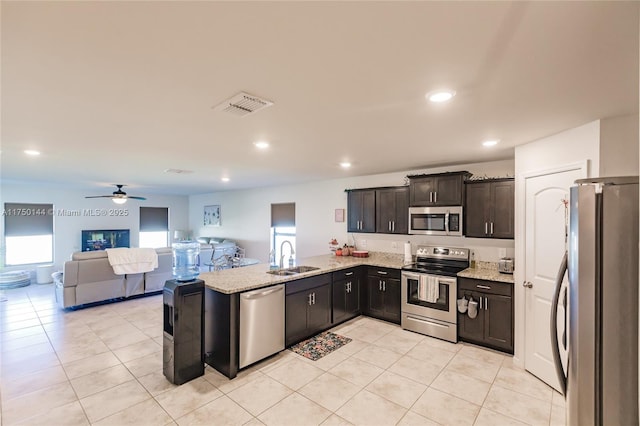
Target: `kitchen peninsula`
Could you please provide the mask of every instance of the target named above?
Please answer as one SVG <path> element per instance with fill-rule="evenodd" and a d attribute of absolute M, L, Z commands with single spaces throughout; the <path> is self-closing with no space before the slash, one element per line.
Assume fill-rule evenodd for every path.
<path fill-rule="evenodd" d="M 402 255 L 373 252 L 368 258 L 343 257 L 328 255 L 315 256 L 298 261 L 297 264 L 317 268 L 311 271 L 297 273 L 292 275 L 270 275 L 268 263 L 239 268 L 203 273 L 198 277 L 205 282 L 205 343 L 204 350 L 206 363 L 230 378 L 234 378 L 240 368 L 241 336 L 240 320 L 241 312 L 241 294 L 252 290 L 273 288 L 283 285 L 287 304 L 287 346 L 306 337 L 305 332 L 313 334 L 358 315 L 376 309 L 380 299 L 372 297 L 372 292 L 367 291 L 367 270 L 372 269 L 377 273 L 388 274 L 388 282 L 397 281 L 397 286 L 389 285 L 389 295 L 384 299 L 389 306 L 399 308 L 400 292 L 399 279 L 403 261 Z M 332 310 L 341 305 L 354 306 L 350 311 L 351 315 L 336 315 Z M 264 322 L 270 322 L 273 318 L 260 318 Z M 374 281 L 374 290 L 378 290 L 378 281 Z M 298 325 L 306 322 L 303 326 L 301 335 Z M 294 326 L 298 331 L 292 335 Z"/>

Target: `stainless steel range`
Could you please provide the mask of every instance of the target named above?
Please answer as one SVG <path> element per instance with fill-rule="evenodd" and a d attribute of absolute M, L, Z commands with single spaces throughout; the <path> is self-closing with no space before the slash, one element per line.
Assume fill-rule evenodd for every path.
<path fill-rule="evenodd" d="M 427 246 L 421 246 L 417 248 L 415 263 L 403 267 L 401 287 L 402 294 L 402 309 L 401 325 L 403 329 L 412 331 L 453 342 L 457 342 L 457 314 L 456 309 L 457 287 L 457 273 L 469 267 L 469 249 Z"/>

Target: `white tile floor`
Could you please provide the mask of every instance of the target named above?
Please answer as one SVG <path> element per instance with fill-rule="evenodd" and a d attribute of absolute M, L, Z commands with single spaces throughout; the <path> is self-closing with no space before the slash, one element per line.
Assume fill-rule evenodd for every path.
<path fill-rule="evenodd" d="M 204 376 L 180 386 L 171 385 L 162 374 L 162 299 L 156 296 L 66 312 L 55 307 L 52 285 L 32 285 L 25 288 L 0 292 L 0 323 L 0 424 L 57 425 L 163 425 L 167 424 L 250 425 L 434 425 L 438 424 L 477 425 L 564 425 L 564 399 L 535 377 L 513 366 L 509 356 L 467 344 L 453 344 L 402 330 L 398 326 L 363 317 L 337 327 L 334 332 L 353 338 L 352 342 L 316 362 L 308 360 L 287 350 L 244 371 L 231 381 L 207 366 Z"/>

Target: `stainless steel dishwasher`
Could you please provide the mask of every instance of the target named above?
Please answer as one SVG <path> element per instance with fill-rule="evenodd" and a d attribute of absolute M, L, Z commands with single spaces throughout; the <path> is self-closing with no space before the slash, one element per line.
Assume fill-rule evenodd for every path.
<path fill-rule="evenodd" d="M 280 351 L 284 350 L 285 334 L 285 285 L 284 284 L 252 291 L 240 293 L 240 316 L 239 369 L 244 367 Z"/>

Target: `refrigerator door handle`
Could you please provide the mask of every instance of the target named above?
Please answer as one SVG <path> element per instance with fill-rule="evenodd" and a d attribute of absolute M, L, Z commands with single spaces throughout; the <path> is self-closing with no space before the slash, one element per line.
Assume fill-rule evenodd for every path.
<path fill-rule="evenodd" d="M 564 328 L 562 338 L 563 348 L 566 352 L 568 346 L 567 343 L 567 325 L 568 321 L 567 320 L 568 316 L 567 303 L 567 299 L 568 287 L 565 287 L 564 290 L 563 297 L 564 319 Z"/>
<path fill-rule="evenodd" d="M 566 250 L 565 252 L 556 278 L 555 287 L 551 309 L 551 319 L 550 323 L 552 344 L 552 351 L 556 372 L 560 383 L 561 393 L 566 396 L 567 379 L 562 364 L 557 334 L 558 330 L 557 324 L 558 312 L 558 306 L 563 279 L 567 271 L 568 256 Z M 566 310 L 565 312 L 565 328 L 563 336 L 563 344 L 566 349 Z M 566 304 L 566 292 L 565 297 L 564 304 Z"/>

